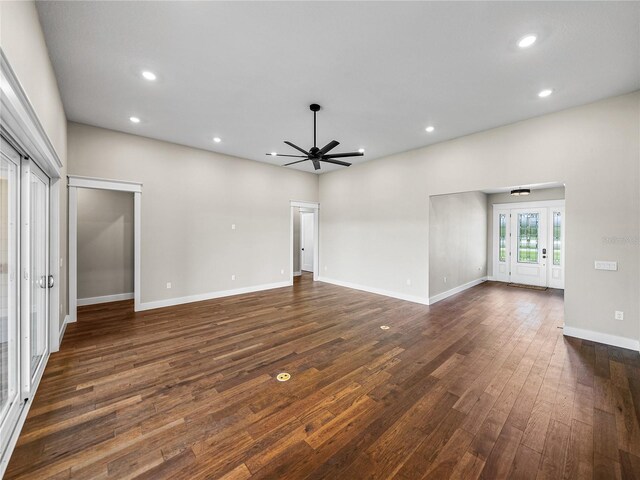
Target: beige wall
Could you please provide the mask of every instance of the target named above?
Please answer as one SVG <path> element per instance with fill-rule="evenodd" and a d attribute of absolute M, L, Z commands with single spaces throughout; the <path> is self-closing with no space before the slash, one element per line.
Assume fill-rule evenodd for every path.
<path fill-rule="evenodd" d="M 429 223 L 429 296 L 431 297 L 487 276 L 487 195 L 480 192 L 470 192 L 457 194 L 439 195 L 430 197 Z"/>
<path fill-rule="evenodd" d="M 608 242 L 609 237 L 638 239 L 640 232 L 640 93 L 636 92 L 483 132 L 325 174 L 320 177 L 321 229 L 320 260 L 321 275 L 332 279 L 427 299 L 428 294 L 429 264 L 428 245 L 429 241 L 428 200 L 430 195 L 483 190 L 525 184 L 561 183 L 566 185 L 567 247 L 566 261 L 565 320 L 568 326 L 616 335 L 637 341 L 640 336 L 639 270 L 640 258 L 637 241 Z M 618 260 L 619 272 L 594 271 L 593 262 L 597 260 Z M 614 321 L 614 309 L 625 311 L 625 321 Z"/>
<path fill-rule="evenodd" d="M 316 175 L 89 126 L 71 123 L 68 127 L 69 173 L 77 175 L 143 182 L 142 207 L 141 299 L 143 303 L 288 281 L 290 268 L 290 200 L 318 201 L 318 181 Z M 172 283 L 172 289 L 165 288 L 167 281 Z"/>
<path fill-rule="evenodd" d="M 67 146 L 66 119 L 54 72 L 52 67 L 34 3 L 30 1 L 0 1 L 0 45 L 27 96 L 45 131 L 63 164 L 61 171 L 61 180 L 66 186 Z M 62 306 L 62 313 L 60 317 L 60 325 L 64 320 L 67 311 L 67 191 L 64 186 L 60 191 L 60 210 L 61 214 L 60 227 L 61 260 L 63 265 L 57 283 L 61 289 L 60 295 Z"/>
<path fill-rule="evenodd" d="M 79 188 L 78 196 L 78 299 L 106 296 L 133 292 L 134 273 L 133 200 L 133 193 L 101 190 Z"/>
<path fill-rule="evenodd" d="M 564 187 L 551 188 L 532 190 L 530 195 L 524 196 L 511 196 L 509 192 L 491 194 L 487 196 L 487 256 L 488 264 L 487 268 L 488 276 L 493 276 L 493 270 L 493 205 L 498 204 L 532 202 L 539 201 L 560 200 L 565 199 L 565 191 Z"/>

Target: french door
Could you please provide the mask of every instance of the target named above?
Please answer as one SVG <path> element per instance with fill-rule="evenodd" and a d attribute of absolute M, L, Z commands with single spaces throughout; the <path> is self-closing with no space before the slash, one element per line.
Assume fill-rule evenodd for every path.
<path fill-rule="evenodd" d="M 522 208 L 516 204 L 500 206 L 494 210 L 494 276 L 497 281 L 564 289 L 564 206 L 546 206 L 542 207 L 530 206 Z"/>
<path fill-rule="evenodd" d="M 4 452 L 26 400 L 34 393 L 34 387 L 44 368 L 49 349 L 49 289 L 52 285 L 52 279 L 49 274 L 49 179 L 33 161 L 23 156 L 0 135 L 0 456 Z"/>

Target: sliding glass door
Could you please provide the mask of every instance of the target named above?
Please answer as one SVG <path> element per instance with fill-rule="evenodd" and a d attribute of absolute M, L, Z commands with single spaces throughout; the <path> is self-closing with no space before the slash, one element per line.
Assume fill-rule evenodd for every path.
<path fill-rule="evenodd" d="M 21 295 L 22 299 L 23 357 L 23 375 L 22 380 L 25 397 L 31 392 L 37 375 L 44 366 L 43 362 L 48 352 L 48 340 L 49 312 L 48 303 L 50 281 L 48 265 L 49 240 L 48 235 L 49 199 L 49 179 L 34 162 L 28 159 L 23 159 L 22 164 L 22 267 L 23 275 Z"/>
<path fill-rule="evenodd" d="M 5 451 L 26 400 L 32 396 L 38 377 L 42 374 L 49 349 L 49 288 L 53 285 L 49 272 L 49 179 L 33 161 L 21 154 L 0 135 L 0 457 Z"/>
<path fill-rule="evenodd" d="M 0 136 L 0 453 L 5 448 L 22 406 L 21 388 L 19 384 L 20 372 L 20 358 L 18 292 L 18 260 L 19 220 L 18 216 L 19 194 L 19 173 L 20 155 Z"/>

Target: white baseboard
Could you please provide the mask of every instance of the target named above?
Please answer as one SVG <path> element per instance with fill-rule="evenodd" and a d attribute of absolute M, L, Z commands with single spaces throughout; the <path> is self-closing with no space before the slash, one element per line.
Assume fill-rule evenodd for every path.
<path fill-rule="evenodd" d="M 322 277 L 318 277 L 317 281 L 328 283 L 335 285 L 381 295 L 408 301 L 425 305 L 429 305 L 429 301 L 427 298 L 395 292 L 378 288 L 355 284 L 354 283 Z"/>
<path fill-rule="evenodd" d="M 636 351 L 640 351 L 640 341 L 633 339 L 589 330 L 566 326 L 563 327 L 563 335 L 573 337 L 619 347 Z"/>
<path fill-rule="evenodd" d="M 487 281 L 495 281 L 495 277 L 491 276 L 487 276 Z"/>
<path fill-rule="evenodd" d="M 291 281 L 285 281 L 268 284 L 265 284 L 234 289 L 207 293 L 187 296 L 156 301 L 140 303 L 138 311 L 142 311 L 171 306 L 207 300 L 249 293 L 278 288 L 286 287 L 291 285 Z"/>
<path fill-rule="evenodd" d="M 488 277 L 485 276 L 478 279 L 474 280 L 441 293 L 430 297 L 429 301 L 431 305 L 444 299 L 468 289 L 480 284 L 488 280 Z"/>
<path fill-rule="evenodd" d="M 132 292 L 130 293 L 126 293 L 95 297 L 91 297 L 79 299 L 77 299 L 77 305 L 82 306 L 106 303 L 118 301 L 129 300 L 134 298 L 134 293 Z"/>
<path fill-rule="evenodd" d="M 295 276 L 301 276 L 302 271 L 301 273 L 301 271 L 297 271 L 292 274 Z"/>

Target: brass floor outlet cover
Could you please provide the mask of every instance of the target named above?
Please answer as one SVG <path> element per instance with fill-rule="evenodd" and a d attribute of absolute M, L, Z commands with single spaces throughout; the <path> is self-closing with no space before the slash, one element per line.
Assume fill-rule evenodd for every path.
<path fill-rule="evenodd" d="M 284 372 L 279 374 L 278 374 L 276 378 L 278 381 L 283 382 L 288 381 L 291 377 L 292 376 L 288 373 Z"/>
<path fill-rule="evenodd" d="M 383 325 L 379 327 L 383 330 L 387 330 L 391 328 L 390 327 L 386 325 Z"/>

